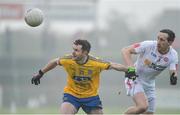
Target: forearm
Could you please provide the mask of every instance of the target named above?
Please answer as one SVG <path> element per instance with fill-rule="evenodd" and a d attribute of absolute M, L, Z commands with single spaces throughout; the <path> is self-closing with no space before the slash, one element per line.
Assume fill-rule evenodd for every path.
<path fill-rule="evenodd" d="M 115 63 L 111 63 L 110 69 L 114 69 L 114 70 L 127 72 L 128 71 L 128 67 L 124 66 L 125 65 Z"/>
<path fill-rule="evenodd" d="M 170 70 L 169 72 L 171 76 L 174 72 L 174 76 L 177 76 L 178 75 L 176 70 Z"/>
<path fill-rule="evenodd" d="M 127 49 L 129 48 L 123 48 L 121 52 L 122 52 L 122 55 L 125 62 L 128 66 L 133 66 L 133 63 L 131 54 L 130 50 Z"/>
<path fill-rule="evenodd" d="M 46 66 L 41 69 L 42 72 L 45 73 L 51 70 L 57 66 L 57 59 L 54 59 L 50 61 Z"/>

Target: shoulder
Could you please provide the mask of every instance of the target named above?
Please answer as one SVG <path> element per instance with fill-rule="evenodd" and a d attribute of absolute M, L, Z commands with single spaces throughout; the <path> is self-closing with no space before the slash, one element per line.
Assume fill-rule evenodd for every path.
<path fill-rule="evenodd" d="M 157 41 L 148 40 L 146 41 L 141 42 L 141 44 L 146 45 L 152 46 L 157 44 Z"/>
<path fill-rule="evenodd" d="M 72 63 L 72 58 L 73 56 L 69 54 L 65 55 L 64 56 L 59 58 L 59 63 L 62 65 L 64 65 Z"/>
<path fill-rule="evenodd" d="M 104 60 L 98 57 L 97 57 L 90 55 L 89 56 L 89 60 L 101 63 L 111 63 L 109 62 Z"/>
<path fill-rule="evenodd" d="M 72 59 L 73 58 L 72 54 L 67 54 L 65 55 L 60 58 L 61 59 Z"/>
<path fill-rule="evenodd" d="M 147 41 L 143 41 L 138 43 L 135 43 L 131 46 L 134 48 L 144 48 L 154 46 L 156 46 L 157 42 L 156 41 L 152 41 L 148 40 Z"/>
<path fill-rule="evenodd" d="M 170 53 L 172 57 L 177 58 L 178 56 L 178 54 L 176 50 L 171 46 L 170 49 Z"/>
<path fill-rule="evenodd" d="M 138 53 L 143 53 L 147 51 L 149 51 L 149 49 L 155 48 L 157 46 L 157 42 L 156 41 L 152 41 L 148 40 L 150 41 L 143 41 L 139 43 L 137 43 L 132 46 L 135 51 L 133 52 Z"/>

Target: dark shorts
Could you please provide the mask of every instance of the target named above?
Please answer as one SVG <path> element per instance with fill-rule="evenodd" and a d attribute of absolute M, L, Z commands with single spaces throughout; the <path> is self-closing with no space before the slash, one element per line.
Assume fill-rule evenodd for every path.
<path fill-rule="evenodd" d="M 68 102 L 75 106 L 75 107 L 77 110 L 78 111 L 81 106 L 82 108 L 86 113 L 90 113 L 92 111 L 90 110 L 97 109 L 102 109 L 102 104 L 100 100 L 99 96 L 95 96 L 87 98 L 78 98 L 70 94 L 65 93 L 63 98 L 63 102 Z"/>

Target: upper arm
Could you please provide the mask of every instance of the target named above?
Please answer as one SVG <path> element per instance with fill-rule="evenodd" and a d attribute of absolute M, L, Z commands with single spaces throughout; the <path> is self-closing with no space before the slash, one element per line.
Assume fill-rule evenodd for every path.
<path fill-rule="evenodd" d="M 126 53 L 126 52 L 130 54 L 139 54 L 145 52 L 145 51 L 147 47 L 151 42 L 147 41 L 142 41 L 144 42 L 136 43 L 135 43 L 125 48 L 124 47 L 122 51 L 124 52 L 122 53 Z"/>
<path fill-rule="evenodd" d="M 152 44 L 156 43 L 153 41 L 142 41 L 144 42 L 136 43 L 132 44 L 131 46 L 127 47 L 127 51 L 128 51 L 132 54 L 140 54 L 145 52 L 148 48 L 152 46 Z"/>
<path fill-rule="evenodd" d="M 122 52 L 127 52 L 131 54 L 137 54 L 137 52 L 135 50 L 134 46 L 132 45 L 129 46 L 122 49 Z"/>

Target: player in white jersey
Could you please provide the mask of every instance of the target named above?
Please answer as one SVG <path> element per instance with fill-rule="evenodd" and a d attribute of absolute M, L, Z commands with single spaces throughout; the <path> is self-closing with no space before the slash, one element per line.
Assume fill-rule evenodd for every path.
<path fill-rule="evenodd" d="M 132 96 L 134 103 L 135 101 L 135 106 L 129 107 L 125 113 L 126 114 L 135 114 L 146 113 L 153 114 L 155 111 L 155 77 L 168 67 L 170 71 L 170 81 L 171 85 L 176 85 L 177 81 L 177 73 L 178 55 L 176 51 L 171 46 L 175 38 L 175 35 L 173 31 L 168 29 L 164 29 L 159 32 L 157 37 L 157 41 L 145 41 L 138 43 L 132 45 L 128 47 L 122 49 L 122 54 L 125 61 L 128 66 L 135 66 L 138 77 L 136 79 L 134 78 L 130 78 L 126 77 L 125 80 L 125 84 L 127 91 L 127 95 Z M 131 56 L 133 54 L 139 54 L 139 56 L 134 65 Z"/>

